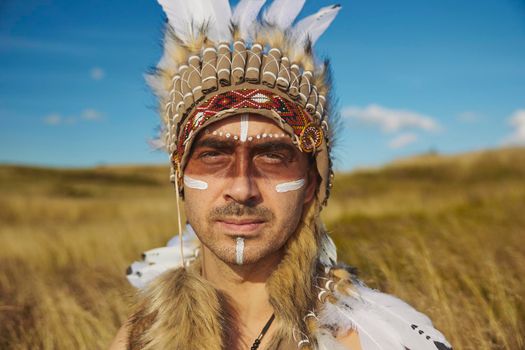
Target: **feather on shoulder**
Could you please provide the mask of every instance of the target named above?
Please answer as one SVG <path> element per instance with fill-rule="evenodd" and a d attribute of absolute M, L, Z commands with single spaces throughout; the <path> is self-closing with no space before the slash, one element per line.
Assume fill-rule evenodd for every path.
<path fill-rule="evenodd" d="M 453 350 L 451 346 L 442 333 L 435 329 L 430 319 L 403 301 L 393 296 L 369 288 L 356 278 L 353 282 L 353 289 L 348 291 L 350 295 L 336 294 L 338 300 L 337 304 L 326 303 L 320 313 L 319 318 L 322 327 L 333 327 L 337 325 L 346 331 L 350 328 L 354 329 L 358 332 L 363 350 L 408 349 L 413 350 Z"/>

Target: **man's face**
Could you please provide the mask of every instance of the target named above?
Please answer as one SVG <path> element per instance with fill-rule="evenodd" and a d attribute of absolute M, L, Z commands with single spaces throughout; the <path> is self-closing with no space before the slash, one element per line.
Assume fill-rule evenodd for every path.
<path fill-rule="evenodd" d="M 270 119 L 253 114 L 244 114 L 230 117 L 214 123 L 198 134 L 194 142 L 184 173 L 184 187 L 186 216 L 203 244 L 223 261 L 233 264 L 251 264 L 270 254 L 278 252 L 297 227 L 302 214 L 304 204 L 313 199 L 316 187 L 315 166 L 310 164 L 307 155 L 301 152 L 292 143 L 291 138 Z"/>

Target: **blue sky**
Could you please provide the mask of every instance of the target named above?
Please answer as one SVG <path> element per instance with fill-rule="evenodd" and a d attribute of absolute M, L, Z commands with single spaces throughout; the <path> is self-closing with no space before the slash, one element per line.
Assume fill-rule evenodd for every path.
<path fill-rule="evenodd" d="M 331 57 L 335 79 L 335 87 L 344 126 L 340 133 L 336 165 L 339 171 L 382 164 L 393 159 L 433 150 L 447 154 L 516 144 L 525 146 L 525 2 L 517 0 L 416 0 L 394 1 L 345 0 L 338 18 L 316 45 L 319 55 Z M 150 149 L 147 140 L 155 136 L 158 120 L 154 99 L 143 79 L 143 73 L 156 64 L 161 54 L 160 44 L 164 18 L 161 8 L 154 0 L 129 1 L 7 0 L 0 3 L 0 162 L 62 166 L 85 166 L 120 163 L 166 163 L 167 155 Z M 301 17 L 334 2 L 308 0 Z"/>

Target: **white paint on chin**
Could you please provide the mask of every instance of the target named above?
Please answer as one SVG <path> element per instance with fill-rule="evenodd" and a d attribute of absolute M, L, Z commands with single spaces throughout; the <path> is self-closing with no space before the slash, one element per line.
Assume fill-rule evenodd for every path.
<path fill-rule="evenodd" d="M 190 177 L 191 176 L 184 175 L 183 181 L 184 179 L 184 185 L 190 188 L 202 190 L 206 190 L 208 187 L 208 183 L 204 181 L 195 179 Z"/>
<path fill-rule="evenodd" d="M 236 242 L 236 262 L 238 265 L 242 265 L 243 264 L 244 244 L 244 239 L 241 237 L 237 237 Z"/>
<path fill-rule="evenodd" d="M 275 190 L 280 193 L 292 191 L 297 190 L 303 187 L 305 183 L 305 181 L 303 178 L 296 180 L 295 181 L 287 182 L 276 185 Z"/>

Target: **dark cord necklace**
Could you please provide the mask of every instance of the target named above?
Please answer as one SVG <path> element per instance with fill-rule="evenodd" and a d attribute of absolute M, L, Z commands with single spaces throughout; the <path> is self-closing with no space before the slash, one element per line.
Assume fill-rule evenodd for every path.
<path fill-rule="evenodd" d="M 258 349 L 259 346 L 262 340 L 262 339 L 268 330 L 272 323 L 275 317 L 275 316 L 273 313 L 272 315 L 263 328 L 261 332 L 251 347 L 251 350 L 255 350 Z"/>

